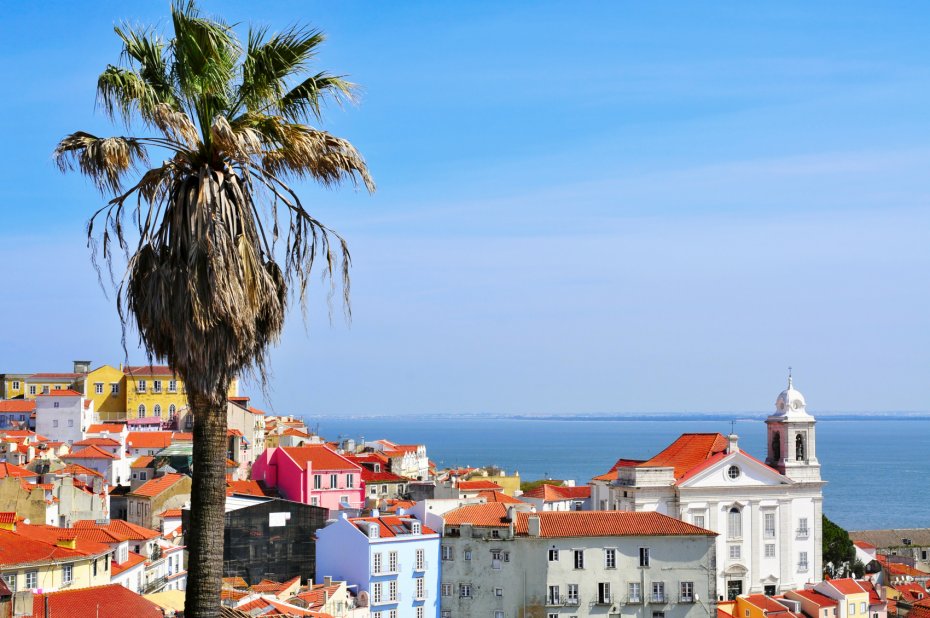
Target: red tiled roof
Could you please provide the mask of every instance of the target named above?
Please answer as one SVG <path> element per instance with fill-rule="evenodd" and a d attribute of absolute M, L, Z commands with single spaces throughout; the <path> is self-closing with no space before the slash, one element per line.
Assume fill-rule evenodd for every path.
<path fill-rule="evenodd" d="M 752 594 L 744 597 L 746 601 L 765 612 L 765 616 L 771 613 L 785 612 L 789 609 L 785 606 L 780 604 L 777 600 L 763 594 Z"/>
<path fill-rule="evenodd" d="M 16 530 L 12 531 L 0 529 L 0 565 L 13 565 L 50 562 L 58 560 L 71 559 L 105 554 L 112 550 L 109 546 L 89 540 L 79 539 L 75 549 L 59 547 L 57 543 L 63 532 L 72 532 L 50 526 L 25 524 L 20 522 L 16 524 Z"/>
<path fill-rule="evenodd" d="M 185 441 L 193 441 L 193 434 L 190 432 L 174 432 L 172 436 L 172 442 Z"/>
<path fill-rule="evenodd" d="M 114 446 L 119 447 L 121 443 L 111 438 L 92 437 L 74 443 L 74 446 L 108 446 L 112 447 Z"/>
<path fill-rule="evenodd" d="M 107 544 L 119 543 L 127 540 L 104 529 L 98 528 L 73 528 L 78 537 L 90 541 Z"/>
<path fill-rule="evenodd" d="M 37 395 L 40 397 L 79 397 L 83 395 L 78 392 L 71 389 L 52 389 L 49 393 L 44 393 Z"/>
<path fill-rule="evenodd" d="M 140 456 L 132 462 L 130 467 L 133 469 L 142 469 L 152 467 L 154 460 L 154 456 Z"/>
<path fill-rule="evenodd" d="M 159 495 L 187 477 L 182 474 L 168 474 L 148 481 L 136 489 L 130 492 L 130 495 L 148 497 L 153 497 Z"/>
<path fill-rule="evenodd" d="M 241 431 L 237 429 L 233 428 L 229 428 L 228 430 L 227 428 L 227 437 L 242 437 L 243 435 Z"/>
<path fill-rule="evenodd" d="M 116 460 L 118 458 L 112 454 L 99 448 L 98 446 L 93 445 L 61 457 L 64 459 L 103 459 Z"/>
<path fill-rule="evenodd" d="M 269 598 L 262 597 L 248 602 L 237 607 L 235 609 L 248 615 L 267 617 L 288 616 L 297 616 L 322 617 L 319 613 L 289 605 Z"/>
<path fill-rule="evenodd" d="M 819 607 L 830 607 L 837 606 L 838 602 L 827 596 L 813 590 L 800 589 L 792 591 L 792 594 L 797 594 L 810 601 Z"/>
<path fill-rule="evenodd" d="M 313 585 L 310 589 L 295 595 L 299 598 L 307 603 L 309 609 L 318 609 L 324 606 L 327 599 L 330 598 L 339 591 L 341 585 L 335 584 L 328 586 L 324 584 Z"/>
<path fill-rule="evenodd" d="M 172 432 L 168 431 L 134 431 L 128 433 L 126 443 L 128 448 L 164 448 L 170 445 L 172 441 Z"/>
<path fill-rule="evenodd" d="M 25 468 L 6 462 L 0 462 L 0 478 L 12 477 L 23 478 L 33 478 L 38 477 L 38 475 Z"/>
<path fill-rule="evenodd" d="M 265 412 L 261 410 L 254 407 L 248 407 L 247 410 L 248 411 L 253 414 L 258 415 L 265 415 Z"/>
<path fill-rule="evenodd" d="M 930 577 L 930 573 L 927 573 L 914 568 L 906 564 L 887 562 L 885 565 L 886 571 L 887 569 L 891 575 L 901 575 L 913 577 Z"/>
<path fill-rule="evenodd" d="M 283 436 L 292 436 L 302 438 L 311 438 L 310 434 L 307 433 L 294 428 L 288 428 L 280 434 Z"/>
<path fill-rule="evenodd" d="M 242 480 L 238 481 L 226 481 L 227 489 L 226 491 L 227 495 L 237 494 L 259 496 L 264 496 L 268 495 L 257 481 L 253 480 Z"/>
<path fill-rule="evenodd" d="M 876 549 L 878 548 L 874 545 L 865 541 L 858 540 L 853 542 L 854 545 L 863 549 Z"/>
<path fill-rule="evenodd" d="M 89 426 L 87 433 L 92 434 L 108 432 L 109 433 L 121 433 L 125 425 L 119 424 L 113 424 L 103 423 L 101 424 L 94 424 Z"/>
<path fill-rule="evenodd" d="M 163 519 L 170 518 L 182 518 L 182 509 L 169 509 L 159 514 L 159 517 Z"/>
<path fill-rule="evenodd" d="M 116 536 L 124 540 L 150 540 L 161 536 L 157 531 L 133 524 L 124 520 L 114 519 L 107 525 L 98 524 L 95 520 L 80 520 L 74 523 L 73 527 L 79 529 L 98 529 L 105 530 Z"/>
<path fill-rule="evenodd" d="M 93 476 L 103 478 L 103 475 L 96 471 L 76 463 L 70 463 L 60 470 L 56 471 L 56 474 L 69 474 L 72 476 Z"/>
<path fill-rule="evenodd" d="M 221 579 L 224 587 L 228 587 L 244 589 L 248 589 L 248 584 L 243 577 L 225 577 Z"/>
<path fill-rule="evenodd" d="M 728 446 L 728 439 L 720 433 L 686 433 L 681 436 L 665 449 L 652 458 L 638 465 L 638 467 L 674 467 L 674 475 L 677 480 L 707 459 L 721 452 L 725 452 Z"/>
<path fill-rule="evenodd" d="M 36 373 L 28 376 L 25 380 L 42 379 L 62 380 L 67 379 L 75 379 L 81 377 L 86 374 L 76 373 Z"/>
<path fill-rule="evenodd" d="M 494 502 L 508 504 L 525 504 L 525 502 L 517 498 L 508 495 L 499 491 L 481 491 L 476 494 L 476 497 L 483 498 L 488 502 Z"/>
<path fill-rule="evenodd" d="M 474 491 L 478 490 L 499 491 L 503 491 L 503 487 L 491 481 L 485 480 L 476 480 L 472 481 L 461 481 L 457 484 L 460 491 Z"/>
<path fill-rule="evenodd" d="M 839 591 L 842 595 L 855 594 L 859 594 L 867 592 L 856 580 L 849 578 L 843 578 L 839 579 L 833 579 L 826 582 Z"/>
<path fill-rule="evenodd" d="M 4 523 L 7 524 L 16 522 L 16 512 L 0 512 L 0 523 Z"/>
<path fill-rule="evenodd" d="M 361 467 L 327 447 L 322 445 L 306 445 L 299 447 L 278 447 L 283 451 L 303 470 L 307 470 L 307 464 L 311 462 L 313 470 L 343 470 L 348 469 L 357 470 Z"/>
<path fill-rule="evenodd" d="M 119 584 L 100 586 L 33 595 L 33 618 L 43 618 L 47 616 L 68 616 L 68 618 L 97 618 L 107 616 L 132 616 L 132 618 L 163 618 L 163 613 L 159 606 Z"/>
<path fill-rule="evenodd" d="M 601 475 L 596 476 L 591 480 L 600 480 L 611 481 L 617 479 L 617 471 L 622 467 L 635 467 L 642 463 L 646 460 L 636 460 L 623 458 L 619 458 L 608 472 Z"/>
<path fill-rule="evenodd" d="M 129 551 L 127 561 L 119 565 L 114 561 L 111 563 L 112 575 L 115 576 L 120 574 L 146 561 L 147 560 L 145 556 Z"/>
<path fill-rule="evenodd" d="M 129 375 L 138 376 L 164 376 L 175 377 L 176 375 L 174 371 L 168 366 L 152 365 L 147 365 L 143 366 L 128 366 L 124 367 L 124 373 Z"/>
<path fill-rule="evenodd" d="M 547 484 L 543 484 L 521 495 L 524 497 L 537 498 L 546 502 L 570 500 L 586 499 L 590 497 L 591 490 L 589 486 L 577 487 L 566 487 Z"/>
<path fill-rule="evenodd" d="M 0 400 L 0 412 L 17 412 L 21 413 L 32 412 L 35 410 L 36 405 L 34 400 L 18 399 L 11 400 Z"/>
<path fill-rule="evenodd" d="M 249 588 L 254 592 L 261 592 L 265 593 L 269 592 L 273 593 L 285 590 L 299 584 L 300 576 L 296 576 L 290 580 L 283 582 L 277 582 L 272 580 L 266 579 L 261 580 L 259 583 L 252 586 Z"/>
<path fill-rule="evenodd" d="M 403 536 L 410 533 L 410 525 L 416 520 L 406 516 L 400 516 L 387 515 L 379 517 L 369 517 L 351 518 L 349 521 L 357 526 L 363 523 L 378 523 L 381 538 L 388 538 L 392 537 Z M 435 534 L 435 531 L 424 525 L 421 525 L 422 534 Z"/>

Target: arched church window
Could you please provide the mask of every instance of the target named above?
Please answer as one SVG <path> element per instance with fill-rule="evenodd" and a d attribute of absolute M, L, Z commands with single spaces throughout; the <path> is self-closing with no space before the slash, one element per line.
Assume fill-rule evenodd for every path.
<path fill-rule="evenodd" d="M 772 455 L 772 459 L 776 461 L 781 460 L 781 455 L 780 432 L 774 432 L 773 434 L 771 447 Z"/>
<path fill-rule="evenodd" d="M 803 435 L 799 433 L 796 437 L 796 460 L 801 461 L 806 460 L 805 453 L 805 446 L 804 439 Z"/>
<path fill-rule="evenodd" d="M 155 417 L 161 417 L 161 408 L 160 404 L 155 404 L 153 411 Z"/>
<path fill-rule="evenodd" d="M 146 408 L 144 404 L 140 404 L 138 407 L 138 417 L 143 419 L 146 415 Z"/>
<path fill-rule="evenodd" d="M 728 538 L 733 539 L 737 539 L 742 537 L 742 518 L 740 509 L 737 507 L 732 507 L 728 513 L 728 524 L 727 528 L 728 534 Z"/>

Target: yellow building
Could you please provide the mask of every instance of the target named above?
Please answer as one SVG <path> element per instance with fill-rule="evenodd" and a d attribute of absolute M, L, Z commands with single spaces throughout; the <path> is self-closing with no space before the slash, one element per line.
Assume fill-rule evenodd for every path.
<path fill-rule="evenodd" d="M 30 589 L 41 589 L 48 592 L 66 588 L 73 589 L 110 584 L 112 549 L 109 545 L 78 539 L 74 530 L 46 526 L 30 525 L 15 521 L 15 513 L 0 513 L 0 576 L 12 592 Z"/>
<path fill-rule="evenodd" d="M 181 408 L 187 406 L 187 395 L 183 380 L 177 377 L 168 366 L 127 366 L 123 370 L 126 379 L 125 386 L 125 410 L 127 419 L 158 417 L 168 418 Z M 228 392 L 230 397 L 238 396 L 238 381 L 233 379 Z"/>
<path fill-rule="evenodd" d="M 5 374 L 0 374 L 0 399 L 14 399 L 23 397 L 26 390 L 25 379 L 32 374 L 10 373 Z"/>
<path fill-rule="evenodd" d="M 100 421 L 121 420 L 126 417 L 126 377 L 122 370 L 109 365 L 103 365 L 89 372 L 80 379 L 78 391 L 83 393 L 85 397 L 94 400 L 94 409 L 99 415 Z"/>

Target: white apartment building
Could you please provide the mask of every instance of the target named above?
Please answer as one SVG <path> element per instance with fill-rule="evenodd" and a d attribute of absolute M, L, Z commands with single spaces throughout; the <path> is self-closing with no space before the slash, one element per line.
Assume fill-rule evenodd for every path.
<path fill-rule="evenodd" d="M 498 503 L 468 505 L 446 513 L 441 551 L 440 618 L 464 618 L 475 616 L 494 618 L 563 618 L 576 617 L 701 618 L 714 615 L 715 579 L 713 575 L 714 533 L 657 513 L 577 511 L 535 513 Z"/>
<path fill-rule="evenodd" d="M 38 395 L 35 400 L 36 409 L 36 433 L 46 437 L 53 441 L 65 442 L 70 445 L 82 440 L 86 431 L 96 420 L 94 411 L 93 400 L 84 398 L 79 392 L 68 389 L 57 389 L 45 394 Z"/>
<path fill-rule="evenodd" d="M 816 457 L 815 418 L 807 413 L 804 396 L 794 388 L 790 375 L 787 389 L 776 398 L 776 412 L 766 419 L 768 453 L 764 463 L 739 448 L 737 435 L 685 434 L 660 453 L 646 461 L 619 459 L 610 472 L 592 479 L 592 509 L 660 512 L 717 532 L 715 573 L 719 599 L 734 599 L 737 595 L 759 593 L 771 595 L 818 582 L 822 572 L 822 487 L 819 462 Z"/>

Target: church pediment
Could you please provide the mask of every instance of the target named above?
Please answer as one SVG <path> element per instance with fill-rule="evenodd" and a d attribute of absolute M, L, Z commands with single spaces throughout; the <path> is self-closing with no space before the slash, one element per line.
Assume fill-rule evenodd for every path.
<path fill-rule="evenodd" d="M 707 487 L 722 488 L 768 486 L 779 486 L 793 483 L 792 481 L 775 470 L 756 459 L 740 451 L 721 455 L 707 461 L 704 465 L 692 471 L 679 480 L 678 486 L 684 488 L 698 488 Z"/>

